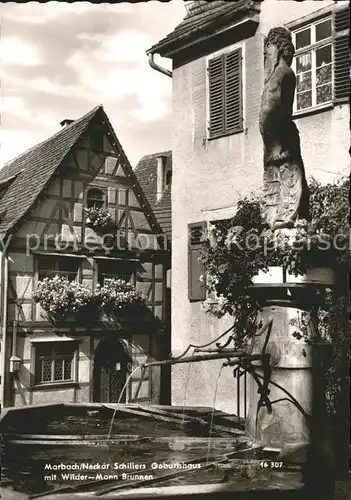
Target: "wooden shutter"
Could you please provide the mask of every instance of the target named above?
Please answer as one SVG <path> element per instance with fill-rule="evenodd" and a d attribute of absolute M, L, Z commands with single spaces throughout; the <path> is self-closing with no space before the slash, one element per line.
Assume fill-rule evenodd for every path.
<path fill-rule="evenodd" d="M 333 15 L 334 35 L 335 36 L 334 43 L 334 100 L 335 102 L 348 100 L 350 91 L 350 56 L 349 39 L 350 17 L 350 8 L 342 9 L 334 11 Z"/>
<path fill-rule="evenodd" d="M 242 66 L 241 62 L 242 58 L 241 53 L 241 48 L 226 55 L 225 74 L 226 81 L 225 82 L 226 97 L 225 102 L 225 123 L 226 133 L 241 131 L 242 129 Z"/>
<path fill-rule="evenodd" d="M 209 84 L 209 133 L 210 137 L 216 137 L 224 134 L 225 130 L 224 117 L 224 106 L 225 102 L 224 85 L 225 77 L 224 56 L 220 56 L 212 59 L 209 62 L 208 72 Z"/>
<path fill-rule="evenodd" d="M 191 301 L 200 301 L 205 299 L 205 288 L 203 284 L 200 280 L 200 276 L 204 274 L 204 266 L 199 260 L 203 238 L 206 227 L 206 222 L 189 224 L 188 229 L 188 246 L 189 250 L 188 257 L 188 299 Z"/>
<path fill-rule="evenodd" d="M 208 71 L 209 85 L 209 134 L 210 138 L 217 137 L 223 135 L 242 131 L 243 127 L 242 118 L 242 54 L 241 48 L 224 54 L 209 61 Z"/>

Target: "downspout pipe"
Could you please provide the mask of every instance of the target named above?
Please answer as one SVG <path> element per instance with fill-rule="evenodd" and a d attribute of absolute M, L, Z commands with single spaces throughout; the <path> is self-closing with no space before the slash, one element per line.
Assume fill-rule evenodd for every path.
<path fill-rule="evenodd" d="M 150 66 L 157 71 L 158 71 L 167 76 L 172 78 L 172 71 L 166 69 L 158 65 L 154 60 L 154 53 L 148 53 L 148 61 Z"/>

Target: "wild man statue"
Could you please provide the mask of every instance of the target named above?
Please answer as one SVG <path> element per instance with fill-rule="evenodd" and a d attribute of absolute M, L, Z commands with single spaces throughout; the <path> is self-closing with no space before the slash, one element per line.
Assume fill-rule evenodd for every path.
<path fill-rule="evenodd" d="M 303 162 L 301 155 L 299 134 L 296 126 L 292 119 L 294 95 L 296 83 L 296 77 L 291 67 L 294 51 L 290 32 L 283 27 L 277 27 L 270 30 L 264 44 L 264 70 L 265 76 L 259 122 L 260 130 L 264 144 L 264 208 L 267 222 L 272 229 L 291 227 L 297 218 L 309 219 L 309 198 Z"/>

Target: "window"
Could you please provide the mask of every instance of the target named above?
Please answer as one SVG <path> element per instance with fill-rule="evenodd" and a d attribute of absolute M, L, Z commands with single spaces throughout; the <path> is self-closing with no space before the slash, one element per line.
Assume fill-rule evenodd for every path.
<path fill-rule="evenodd" d="M 110 279 L 122 279 L 129 282 L 133 276 L 133 272 L 134 268 L 132 263 L 127 261 L 118 261 L 110 259 L 99 259 L 98 262 L 98 280 L 99 284 L 103 286 Z"/>
<path fill-rule="evenodd" d="M 53 342 L 35 345 L 35 384 L 43 384 L 63 382 L 74 382 L 75 378 L 75 360 L 77 348 L 75 343 L 69 342 Z"/>
<path fill-rule="evenodd" d="M 99 209 L 104 208 L 105 204 L 105 193 L 101 190 L 97 188 L 92 188 L 87 191 L 87 195 L 86 204 L 87 208 L 92 208 Z"/>
<path fill-rule="evenodd" d="M 188 259 L 188 299 L 191 301 L 203 301 L 206 297 L 206 291 L 203 283 L 200 278 L 204 276 L 204 267 L 202 263 L 199 259 L 206 229 L 206 222 L 189 224 L 188 229 L 189 238 Z"/>
<path fill-rule="evenodd" d="M 349 59 L 348 38 L 349 14 L 348 9 L 345 9 L 306 25 L 293 31 L 293 41 L 296 49 L 293 65 L 297 80 L 296 85 L 296 96 L 294 104 L 294 111 L 298 112 L 312 108 L 322 106 L 339 99 L 348 98 L 349 92 Z"/>
<path fill-rule="evenodd" d="M 332 20 L 330 18 L 311 24 L 294 32 L 294 39 L 296 52 L 295 59 L 295 69 L 297 81 L 296 86 L 296 112 L 308 108 L 333 101 L 332 100 L 333 91 L 332 88 L 332 43 L 331 32 Z"/>
<path fill-rule="evenodd" d="M 73 281 L 78 279 L 78 276 L 81 262 L 79 258 L 75 257 L 61 257 L 45 256 L 41 256 L 39 260 L 39 281 L 46 277 L 52 277 L 56 275 L 62 276 L 66 277 L 69 281 Z"/>
<path fill-rule="evenodd" d="M 242 50 L 240 48 L 233 51 L 221 54 L 220 56 L 212 57 L 208 62 L 209 123 L 208 128 L 209 138 L 214 138 L 243 131 L 243 118 L 242 77 Z"/>

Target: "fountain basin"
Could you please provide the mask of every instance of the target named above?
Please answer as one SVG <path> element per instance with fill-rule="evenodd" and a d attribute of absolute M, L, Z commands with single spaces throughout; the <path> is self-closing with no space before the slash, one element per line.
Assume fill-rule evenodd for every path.
<path fill-rule="evenodd" d="M 160 494 L 167 498 L 175 492 L 185 489 L 190 496 L 196 495 L 203 486 L 210 496 L 217 492 L 218 485 L 227 492 L 228 463 L 230 465 L 230 484 L 240 493 L 241 488 L 247 489 L 252 482 L 252 475 L 247 475 L 252 469 L 261 474 L 267 473 L 260 465 L 260 460 L 275 457 L 276 453 L 263 452 L 261 445 L 247 438 L 243 429 L 243 422 L 230 415 L 209 408 L 142 406 L 138 405 L 66 404 L 24 408 L 8 409 L 2 418 L 1 425 L 3 436 L 2 462 L 3 468 L 2 484 L 7 496 L 23 494 L 25 498 L 53 498 L 92 497 L 97 494 L 103 498 L 118 498 L 121 494 L 133 495 L 133 491 L 141 490 L 138 498 L 147 498 L 159 483 L 170 490 L 161 489 Z M 107 437 L 112 415 L 117 406 L 116 416 L 110 438 Z M 209 435 L 209 427 L 201 423 L 209 423 L 212 418 L 214 425 Z M 295 471 L 294 479 L 300 489 L 299 473 Z M 263 484 L 261 479 L 255 485 Z"/>

